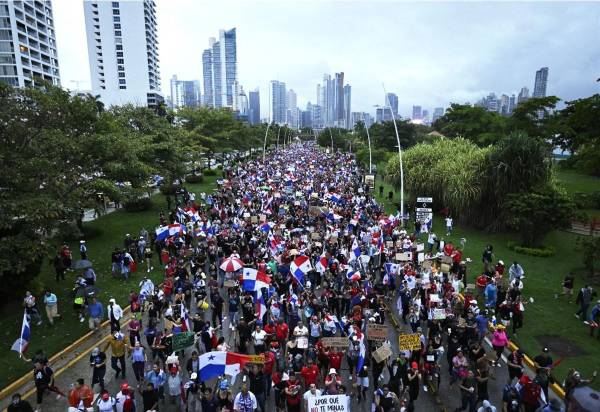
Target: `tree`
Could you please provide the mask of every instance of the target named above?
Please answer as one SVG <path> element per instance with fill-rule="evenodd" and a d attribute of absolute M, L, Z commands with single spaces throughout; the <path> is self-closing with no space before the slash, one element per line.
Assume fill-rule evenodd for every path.
<path fill-rule="evenodd" d="M 583 255 L 583 263 L 589 274 L 592 277 L 596 275 L 600 266 L 600 237 L 589 236 L 584 238 L 578 238 L 578 245 L 581 247 Z"/>
<path fill-rule="evenodd" d="M 534 247 L 541 246 L 544 239 L 549 232 L 555 229 L 565 228 L 569 226 L 575 210 L 574 206 L 570 199 L 564 194 L 553 188 L 547 188 L 540 191 L 525 193 L 513 193 L 508 195 L 506 199 L 505 206 L 509 214 L 508 224 L 520 232 L 522 244 L 525 246 L 530 246 Z"/>
<path fill-rule="evenodd" d="M 334 149 L 339 149 L 346 150 L 347 146 L 346 142 L 350 137 L 350 136 L 347 130 L 338 128 L 324 128 L 318 133 L 317 138 L 317 142 L 320 146 L 325 147 L 331 148 L 333 139 Z"/>
<path fill-rule="evenodd" d="M 506 118 L 495 112 L 491 112 L 482 107 L 472 106 L 467 104 L 463 105 L 459 104 L 451 104 L 450 108 L 433 125 L 434 129 L 450 138 L 463 137 L 473 142 L 479 146 L 484 147 L 496 143 L 505 135 L 506 129 Z"/>
<path fill-rule="evenodd" d="M 372 147 L 379 149 L 382 148 L 392 152 L 398 152 L 397 144 L 396 133 L 393 121 L 387 121 L 380 123 L 374 123 L 369 129 Z M 416 143 L 416 130 L 415 126 L 407 120 L 400 120 L 400 119 L 395 122 L 398 129 L 398 134 L 403 151 L 417 144 Z M 366 138 L 366 133 L 364 135 Z"/>
<path fill-rule="evenodd" d="M 545 140 L 551 139 L 557 130 L 558 125 L 556 116 L 554 114 L 554 110 L 560 99 L 555 96 L 549 96 L 540 98 L 531 98 L 518 104 L 515 108 L 512 114 L 508 119 L 508 131 L 523 133 L 531 137 L 537 138 Z"/>

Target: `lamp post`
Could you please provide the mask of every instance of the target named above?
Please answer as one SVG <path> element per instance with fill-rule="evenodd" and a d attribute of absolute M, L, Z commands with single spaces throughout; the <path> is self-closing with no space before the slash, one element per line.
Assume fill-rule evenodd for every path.
<path fill-rule="evenodd" d="M 266 151 L 266 143 L 269 129 L 270 125 L 270 123 L 268 123 L 268 124 L 265 135 L 263 146 L 263 164 L 265 163 Z"/>
<path fill-rule="evenodd" d="M 399 159 L 400 172 L 401 196 L 401 211 L 400 209 L 402 226 L 404 227 L 405 222 L 404 219 L 404 179 L 403 170 L 402 151 L 395 116 L 390 103 L 388 94 L 387 93 L 384 84 L 382 83 L 383 90 L 386 97 L 387 105 L 389 108 L 391 113 L 397 140 Z"/>
<path fill-rule="evenodd" d="M 365 127 L 367 135 L 368 140 L 369 156 L 369 174 L 372 174 L 372 159 L 371 142 L 370 138 L 369 129 L 366 124 L 366 122 L 364 114 L 363 115 L 363 123 Z"/>

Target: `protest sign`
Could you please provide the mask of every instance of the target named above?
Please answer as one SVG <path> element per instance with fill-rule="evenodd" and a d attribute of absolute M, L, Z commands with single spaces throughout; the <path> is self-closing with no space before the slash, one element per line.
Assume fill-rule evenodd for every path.
<path fill-rule="evenodd" d="M 373 357 L 375 361 L 379 363 L 388 358 L 393 354 L 389 346 L 384 344 L 379 348 L 375 351 L 373 353 Z"/>
<path fill-rule="evenodd" d="M 326 395 L 322 396 L 308 397 L 308 412 L 349 412 L 348 406 L 347 395 Z"/>
<path fill-rule="evenodd" d="M 441 320 L 446 319 L 446 313 L 445 309 L 440 308 L 437 308 L 433 309 L 433 319 Z"/>
<path fill-rule="evenodd" d="M 172 335 L 172 348 L 173 352 L 179 351 L 184 349 L 194 344 L 195 333 L 187 331 L 189 332 L 183 332 L 176 334 Z"/>
<path fill-rule="evenodd" d="M 250 219 L 251 223 L 255 224 L 256 222 L 257 224 L 258 220 L 257 216 L 251 216 Z"/>
<path fill-rule="evenodd" d="M 346 337 L 325 337 L 320 339 L 324 347 L 339 348 L 344 348 L 344 349 L 348 348 L 349 344 L 349 339 Z"/>
<path fill-rule="evenodd" d="M 387 326 L 373 323 L 369 323 L 367 326 L 367 339 L 375 341 L 382 341 L 388 339 L 388 330 Z"/>
<path fill-rule="evenodd" d="M 420 334 L 399 334 L 399 350 L 421 350 Z"/>

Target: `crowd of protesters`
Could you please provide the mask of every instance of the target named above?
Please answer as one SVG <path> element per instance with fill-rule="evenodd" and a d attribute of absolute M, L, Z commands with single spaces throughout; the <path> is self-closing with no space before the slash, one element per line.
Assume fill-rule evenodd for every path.
<path fill-rule="evenodd" d="M 346 411 L 364 406 L 378 412 L 419 410 L 419 397 L 440 385 L 447 375 L 457 395 L 456 410 L 481 411 L 560 411 L 562 407 L 547 394 L 554 363 L 546 348 L 535 360 L 535 375 L 530 378 L 525 372 L 523 351 L 508 351 L 509 336 L 523 326 L 526 303 L 522 298 L 526 270 L 516 261 L 507 267 L 502 260 L 496 261 L 491 244 L 483 252 L 484 271 L 468 283 L 468 259 L 463 256 L 462 246 L 438 238 L 431 230 L 431 221 L 415 221 L 414 230 L 408 230 L 408 217 L 387 214 L 374 198 L 352 154 L 326 153 L 308 144 L 272 152 L 264 163 L 261 158 L 227 167 L 216 191 L 196 198 L 183 191 L 167 214 L 160 214 L 156 231 L 125 236 L 123 247 L 115 248 L 111 256 L 113 276 L 128 278 L 135 272 L 147 274 L 157 267 L 164 268 L 164 278 L 156 284 L 148 277 L 138 274 L 139 286 L 129 294 L 130 317 L 113 298 L 106 307 L 89 295 L 81 313 L 88 318 L 90 329 L 97 330 L 103 319 L 109 319 L 111 334 L 106 344 L 93 349 L 89 358 L 91 380 L 79 379 L 66 398 L 73 409 L 123 412 L 161 410 L 266 412 L 267 404 L 274 404 L 277 411 L 306 411 L 310 398 L 326 395 L 345 395 Z M 223 376 L 207 382 L 201 379 L 200 355 L 213 350 L 262 355 L 263 361 L 246 365 L 239 377 Z M 369 325 L 388 325 L 396 320 L 401 333 L 418 335 L 418 347 L 398 348 L 387 339 L 370 339 Z M 64 396 L 54 385 L 48 360 L 36 359 L 37 410 L 47 389 Z M 173 352 L 173 336 L 192 331 L 196 338 L 191 349 Z M 108 392 L 105 382 L 109 367 L 122 384 L 118 393 Z M 487 385 L 502 385 L 502 405 L 493 405 Z M 65 252 L 61 249 L 55 260 L 58 280 L 64 278 Z M 393 354 L 379 362 L 371 355 L 383 345 L 388 345 Z M 57 316 L 51 293 L 44 298 L 49 322 Z M 508 368 L 509 382 L 494 381 L 494 368 Z M 452 217 L 447 216 L 446 237 L 452 234 Z M 344 345 L 330 343 L 332 337 L 346 338 Z M 81 275 L 84 284 L 95 277 Z M 243 381 L 239 391 L 235 390 L 235 381 Z M 484 338 L 490 341 L 493 350 L 487 349 Z"/>

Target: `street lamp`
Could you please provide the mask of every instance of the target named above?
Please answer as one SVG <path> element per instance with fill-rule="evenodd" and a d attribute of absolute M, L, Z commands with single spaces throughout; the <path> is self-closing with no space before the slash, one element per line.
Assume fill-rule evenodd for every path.
<path fill-rule="evenodd" d="M 384 112 L 386 107 L 390 109 L 396 135 L 399 159 L 400 173 L 401 194 L 400 209 L 402 226 L 404 227 L 405 222 L 404 219 L 404 180 L 403 169 L 402 152 L 400 140 L 394 113 L 392 109 L 388 94 L 387 93 L 384 84 L 382 83 L 383 90 L 386 97 L 387 106 L 383 106 Z"/>
<path fill-rule="evenodd" d="M 266 144 L 269 128 L 270 127 L 270 123 L 268 123 L 268 124 L 265 135 L 263 147 L 263 165 L 265 162 L 266 148 Z"/>
<path fill-rule="evenodd" d="M 371 142 L 370 138 L 369 129 L 366 124 L 366 119 L 363 113 L 363 123 L 365 127 L 368 139 L 369 157 L 369 174 L 372 174 L 372 159 Z"/>

